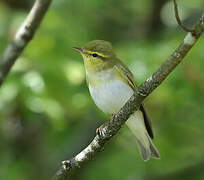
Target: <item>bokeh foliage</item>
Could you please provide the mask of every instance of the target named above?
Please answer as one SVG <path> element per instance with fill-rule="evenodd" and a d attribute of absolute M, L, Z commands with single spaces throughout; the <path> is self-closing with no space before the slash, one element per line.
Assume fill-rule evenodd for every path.
<path fill-rule="evenodd" d="M 171 2 L 167 0 L 161 9 L 160 16 L 162 24 L 159 30 L 149 26 L 152 15 L 152 7 L 156 5 L 154 0 L 133 1 L 111 0 L 107 1 L 85 0 L 54 0 L 35 37 L 14 66 L 6 81 L 0 89 L 0 179 L 13 180 L 49 179 L 55 172 L 61 160 L 70 158 L 84 148 L 94 136 L 96 127 L 109 118 L 97 109 L 90 97 L 85 80 L 85 75 L 82 58 L 72 50 L 71 46 L 82 46 L 87 42 L 94 39 L 102 39 L 111 41 L 117 54 L 130 68 L 133 73 L 138 85 L 142 82 L 156 70 L 184 38 L 185 33 L 178 27 L 173 14 L 173 7 Z M 139 155 L 134 138 L 125 126 L 99 156 L 85 167 L 81 168 L 73 179 L 84 180 L 106 179 L 113 180 L 124 179 L 128 180 L 143 179 L 171 179 L 200 180 L 204 178 L 204 130 L 204 109 L 204 37 L 199 40 L 185 60 L 151 96 L 145 102 L 149 114 L 152 120 L 155 133 L 155 143 L 161 154 L 161 160 L 151 160 L 144 163 Z M 10 1 L 3 0 L 0 4 L 0 52 L 2 52 L 27 14 L 28 0 L 24 9 L 16 5 L 9 6 Z M 203 0 L 186 0 L 179 3 L 180 14 L 186 24 L 191 25 L 203 10 L 204 4 Z"/>

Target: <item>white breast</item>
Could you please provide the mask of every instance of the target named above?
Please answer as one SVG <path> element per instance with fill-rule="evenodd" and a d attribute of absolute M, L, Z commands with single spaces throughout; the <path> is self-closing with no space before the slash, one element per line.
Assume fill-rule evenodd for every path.
<path fill-rule="evenodd" d="M 104 76 L 100 74 L 101 75 L 97 77 L 103 77 L 100 81 L 100 85 L 95 87 L 96 86 L 93 86 L 89 85 L 89 90 L 92 97 L 95 103 L 103 112 L 111 114 L 117 113 L 120 109 L 127 101 L 131 96 L 133 94 L 133 90 L 126 84 L 122 81 L 116 78 L 113 78 L 112 75 L 108 75 L 109 73 L 110 72 L 103 73 L 107 74 Z M 111 77 L 113 80 L 108 79 Z"/>

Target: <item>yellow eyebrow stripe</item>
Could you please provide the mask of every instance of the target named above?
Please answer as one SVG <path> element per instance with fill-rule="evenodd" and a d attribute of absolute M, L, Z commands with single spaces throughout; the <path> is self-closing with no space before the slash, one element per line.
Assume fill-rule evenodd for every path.
<path fill-rule="evenodd" d="M 95 54 L 93 53 L 99 54 L 97 55 L 103 57 L 107 57 L 107 56 L 98 52 L 86 50 L 86 52 L 90 54 Z"/>

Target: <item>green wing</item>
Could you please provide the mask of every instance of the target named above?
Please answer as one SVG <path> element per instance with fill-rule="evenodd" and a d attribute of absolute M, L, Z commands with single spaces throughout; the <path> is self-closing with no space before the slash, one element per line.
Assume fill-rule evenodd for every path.
<path fill-rule="evenodd" d="M 134 84 L 134 79 L 133 75 L 129 69 L 127 67 L 122 61 L 118 60 L 117 62 L 118 62 L 114 67 L 116 70 L 120 75 L 122 80 L 129 84 L 131 88 L 135 91 L 136 87 L 135 82 Z"/>
<path fill-rule="evenodd" d="M 134 78 L 133 75 L 126 65 L 121 61 L 119 60 L 117 64 L 114 67 L 116 70 L 120 75 L 122 80 L 129 84 L 131 88 L 132 88 L 134 92 L 135 91 L 137 87 L 136 86 L 134 82 Z M 140 108 L 141 112 L 142 110 L 143 115 L 146 128 L 149 135 L 153 140 L 153 133 L 150 119 L 148 117 L 143 105 L 141 105 Z"/>

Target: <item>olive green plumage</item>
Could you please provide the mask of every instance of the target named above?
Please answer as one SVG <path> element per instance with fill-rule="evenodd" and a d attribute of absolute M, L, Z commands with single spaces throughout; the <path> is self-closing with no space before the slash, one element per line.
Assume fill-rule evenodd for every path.
<path fill-rule="evenodd" d="M 102 40 L 95 40 L 88 43 L 82 48 L 73 48 L 80 52 L 83 57 L 86 71 L 86 75 L 87 83 L 91 95 L 95 103 L 102 111 L 106 113 L 113 114 L 117 113 L 120 109 L 127 101 L 132 95 L 137 88 L 134 82 L 133 75 L 127 67 L 116 55 L 110 42 Z M 156 148 L 152 142 L 151 138 L 153 138 L 153 133 L 150 122 L 148 118 L 147 114 L 143 106 L 141 105 L 140 109 L 131 115 L 126 124 L 127 124 L 135 136 L 137 141 L 138 146 L 144 160 L 148 160 L 151 156 L 159 159 L 159 154 Z"/>
<path fill-rule="evenodd" d="M 115 56 L 115 54 L 113 50 L 113 48 L 110 42 L 109 42 L 102 40 L 95 40 L 93 41 L 92 41 L 88 43 L 84 46 L 84 49 L 92 52 L 95 52 L 103 54 L 104 56 L 113 57 Z"/>

